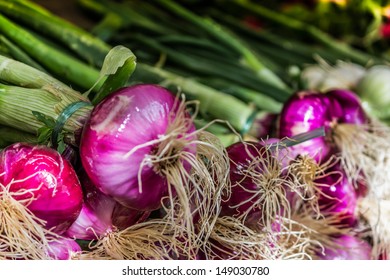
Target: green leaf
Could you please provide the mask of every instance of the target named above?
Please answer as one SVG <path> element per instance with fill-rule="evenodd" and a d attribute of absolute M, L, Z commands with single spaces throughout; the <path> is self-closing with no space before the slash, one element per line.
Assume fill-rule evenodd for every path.
<path fill-rule="evenodd" d="M 52 118 L 45 115 L 41 113 L 36 111 L 32 111 L 32 113 L 38 121 L 42 122 L 43 123 L 49 128 L 54 128 L 55 124 L 55 120 Z"/>
<path fill-rule="evenodd" d="M 58 142 L 57 151 L 61 154 L 65 151 L 66 145 L 64 141 L 64 138 L 62 134 L 59 137 Z"/>
<path fill-rule="evenodd" d="M 116 73 L 118 69 L 119 68 L 123 66 L 127 60 L 132 60 L 135 64 L 136 58 L 136 57 L 131 50 L 123 46 L 119 45 L 111 49 L 104 60 L 100 75 L 105 76 L 111 75 Z"/>
<path fill-rule="evenodd" d="M 88 96 L 92 89 L 103 79 L 105 79 L 103 84 L 93 99 L 93 104 L 96 104 L 106 96 L 113 91 L 125 85 L 130 77 L 134 71 L 136 67 L 136 57 L 133 52 L 129 49 L 123 46 L 119 45 L 111 49 L 105 58 L 103 65 L 100 72 L 100 76 L 98 80 L 92 88 L 85 93 L 84 92 L 84 96 Z"/>
<path fill-rule="evenodd" d="M 38 140 L 37 140 L 39 144 L 47 144 L 49 142 L 51 135 L 53 129 L 45 126 L 38 129 Z"/>

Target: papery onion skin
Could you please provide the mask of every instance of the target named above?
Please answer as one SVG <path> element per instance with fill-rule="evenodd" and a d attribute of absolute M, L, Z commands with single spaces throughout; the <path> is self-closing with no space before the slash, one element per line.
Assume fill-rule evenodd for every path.
<path fill-rule="evenodd" d="M 78 177 L 69 162 L 64 159 L 58 152 L 45 146 L 34 145 L 23 143 L 16 143 L 9 146 L 0 152 L 0 183 L 5 186 L 10 185 L 9 192 L 14 193 L 28 191 L 26 194 L 14 196 L 19 201 L 23 199 L 32 200 L 27 206 L 30 211 L 39 218 L 46 222 L 45 227 L 52 230 L 57 233 L 61 234 L 67 230 L 71 224 L 75 221 L 81 210 L 83 199 L 82 191 Z"/>
<path fill-rule="evenodd" d="M 80 246 L 75 240 L 67 238 L 61 238 L 60 240 L 54 241 L 49 242 L 49 244 L 50 250 L 48 250 L 48 254 L 50 258 L 57 260 L 71 260 L 73 257 L 82 252 L 82 250 Z"/>
<path fill-rule="evenodd" d="M 338 248 L 332 248 L 334 249 L 326 248 L 323 253 L 318 253 L 318 258 L 322 260 L 371 260 L 371 254 L 372 248 L 370 244 L 366 241 L 357 237 L 348 235 L 342 235 L 335 238 L 334 242 Z"/>
<path fill-rule="evenodd" d="M 97 105 L 93 110 L 90 118 L 84 128 L 80 146 L 80 153 L 83 166 L 93 183 L 104 193 L 111 196 L 126 207 L 147 211 L 158 209 L 161 205 L 161 198 L 167 195 L 167 179 L 156 170 L 156 166 L 152 164 L 143 165 L 140 177 L 143 185 L 139 186 L 139 176 L 140 166 L 145 157 L 155 152 L 156 145 L 149 145 L 139 148 L 130 156 L 125 155 L 138 146 L 157 139 L 166 133 L 167 129 L 175 115 L 178 101 L 172 93 L 162 87 L 155 85 L 141 84 L 120 89 L 113 93 Z M 187 132 L 195 131 L 195 125 L 188 126 Z"/>

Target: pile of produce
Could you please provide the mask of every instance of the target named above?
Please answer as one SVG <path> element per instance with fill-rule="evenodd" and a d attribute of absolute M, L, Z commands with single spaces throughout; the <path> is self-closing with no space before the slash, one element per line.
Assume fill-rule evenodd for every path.
<path fill-rule="evenodd" d="M 364 259 L 387 259 L 390 253 L 390 227 L 387 221 L 390 210 L 390 110 L 390 79 L 388 25 L 390 8 L 377 1 L 266 1 L 262 4 L 246 0 L 193 1 L 78 0 L 78 8 L 96 25 L 87 30 L 56 15 L 33 1 L 22 0 L 0 1 L 0 259 L 68 259 L 195 260 Z M 345 23 L 353 17 L 359 17 L 355 27 Z M 329 15 L 336 16 L 340 21 L 329 21 Z"/>

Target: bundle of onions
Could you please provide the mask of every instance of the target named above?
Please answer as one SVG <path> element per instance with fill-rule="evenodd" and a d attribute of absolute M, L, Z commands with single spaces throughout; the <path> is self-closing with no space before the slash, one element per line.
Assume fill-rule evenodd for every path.
<path fill-rule="evenodd" d="M 195 129 L 193 122 L 197 112 L 197 103 L 182 101 L 169 91 L 161 86 L 149 84 L 142 84 L 126 87 L 112 93 L 94 107 L 89 103 L 87 98 L 59 81 L 36 69 L 10 59 L 0 56 L 0 65 L 3 70 L 0 75 L 0 80 L 6 81 L 7 85 L 1 85 L 3 90 L 0 96 L 1 124 L 35 134 L 40 134 L 40 140 L 51 139 L 54 146 L 58 144 L 53 138 L 62 138 L 66 144 L 79 146 L 81 160 L 83 167 L 95 186 L 104 194 L 109 196 L 122 205 L 139 211 L 150 211 L 160 208 L 165 208 L 170 224 L 174 225 L 178 235 L 187 236 L 192 243 L 198 239 L 195 229 L 192 212 L 202 207 L 202 200 L 208 199 L 207 190 L 214 193 L 215 200 L 207 202 L 215 205 L 210 208 L 217 212 L 220 189 L 226 179 L 227 168 L 218 166 L 226 166 L 226 155 L 222 145 L 216 147 L 217 139 L 208 141 L 199 136 L 205 131 Z M 191 116 L 187 109 L 191 106 L 195 108 Z M 189 204 L 196 198 L 196 206 Z M 206 235 L 206 228 L 199 226 Z M 26 100 L 21 104 L 20 99 Z"/>
<path fill-rule="evenodd" d="M 357 208 L 356 212 L 370 225 L 372 232 L 374 258 L 390 250 L 389 233 L 386 226 L 386 215 L 390 192 L 389 184 L 390 180 L 388 171 L 390 162 L 387 157 L 390 151 L 390 131 L 387 126 L 368 116 L 364 111 L 359 99 L 355 93 L 347 90 L 332 89 L 325 92 L 309 91 L 296 92 L 284 106 L 280 115 L 279 124 L 279 136 L 291 137 L 297 133 L 301 133 L 324 125 L 328 129 L 327 138 L 317 139 L 295 146 L 303 154 L 310 154 L 317 162 L 322 163 L 334 155 L 339 156 L 341 161 L 341 172 L 346 173 L 342 177 L 346 177 L 348 182 L 352 183 L 357 191 Z"/>
<path fill-rule="evenodd" d="M 363 177 L 371 188 L 375 188 L 375 192 L 379 194 L 388 192 L 383 184 L 388 181 L 387 175 L 378 170 L 385 170 L 387 162 L 383 157 L 384 150 L 389 149 L 389 144 L 385 143 L 389 138 L 390 134 L 388 128 L 366 115 L 356 94 L 350 91 L 333 89 L 326 92 L 306 91 L 298 92 L 289 99 L 284 106 L 280 115 L 278 137 L 291 137 L 296 134 L 309 131 L 322 126 L 327 128 L 327 137 L 314 139 L 295 146 L 302 152 L 310 155 L 319 162 L 325 161 L 335 154 L 340 154 L 343 167 L 349 178 L 355 181 Z"/>
<path fill-rule="evenodd" d="M 82 190 L 77 175 L 69 163 L 56 151 L 45 146 L 37 146 L 29 144 L 17 143 L 7 147 L 0 152 L 0 181 L 1 191 L 0 210 L 2 230 L 1 235 L 1 258 L 46 259 L 50 257 L 50 243 L 58 241 L 60 235 L 64 233 L 76 219 L 80 212 L 82 204 Z"/>
<path fill-rule="evenodd" d="M 230 160 L 230 177 L 231 187 L 230 192 L 226 193 L 223 198 L 221 212 L 221 216 L 233 216 L 243 221 L 249 227 L 260 229 L 272 229 L 275 219 L 282 217 L 289 217 L 290 213 L 290 203 L 288 196 L 293 193 L 298 193 L 302 197 L 301 190 L 306 189 L 307 181 L 299 179 L 300 173 L 290 166 L 294 159 L 291 154 L 290 147 L 300 143 L 323 135 L 321 128 L 297 136 L 293 139 L 269 139 L 265 141 L 259 142 L 244 141 L 235 143 L 227 148 L 227 152 Z"/>
<path fill-rule="evenodd" d="M 194 225 L 192 200 L 193 192 L 218 191 L 214 189 L 215 182 L 223 182 L 225 178 L 226 168 L 220 168 L 219 175 L 223 178 L 214 178 L 215 174 L 207 166 L 204 161 L 210 161 L 214 169 L 220 164 L 224 165 L 226 161 L 222 144 L 218 147 L 213 143 L 201 139 L 199 131 L 195 130 L 193 122 L 194 116 L 190 116 L 186 110 L 188 103 L 180 102 L 169 90 L 157 85 L 141 84 L 121 89 L 111 94 L 96 106 L 92 111 L 89 119 L 84 127 L 80 145 L 80 154 L 83 167 L 94 185 L 103 193 L 110 196 L 124 206 L 139 211 L 150 211 L 165 207 L 168 218 L 178 231 L 177 236 L 183 235 L 190 240 L 197 239 Z M 197 201 L 196 208 L 202 207 L 202 201 Z M 208 146 L 207 154 L 200 151 Z M 218 204 L 218 196 L 213 203 Z M 204 194 L 203 201 L 208 198 Z"/>

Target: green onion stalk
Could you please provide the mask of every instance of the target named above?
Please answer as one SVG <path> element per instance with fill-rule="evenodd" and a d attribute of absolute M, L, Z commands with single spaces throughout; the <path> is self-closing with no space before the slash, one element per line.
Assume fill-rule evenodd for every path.
<path fill-rule="evenodd" d="M 242 60 L 248 68 L 252 69 L 257 75 L 259 79 L 276 87 L 288 90 L 288 86 L 264 64 L 261 61 L 257 54 L 252 51 L 249 46 L 248 46 L 232 33 L 226 30 L 223 26 L 208 18 L 204 18 L 193 13 L 173 1 L 167 0 L 159 0 L 156 2 L 177 15 L 189 21 L 206 32 L 208 33 L 220 42 L 235 51 L 240 55 Z"/>
<path fill-rule="evenodd" d="M 292 31 L 299 32 L 307 35 L 316 42 L 321 44 L 332 50 L 336 53 L 338 53 L 341 59 L 347 59 L 365 66 L 370 63 L 380 63 L 383 61 L 377 57 L 352 47 L 346 43 L 335 39 L 331 36 L 318 28 L 310 24 L 272 10 L 258 3 L 248 0 L 235 0 L 228 3 L 234 3 L 237 7 L 242 8 L 249 13 L 255 14 L 261 18 L 284 27 Z"/>
<path fill-rule="evenodd" d="M 250 131 L 251 123 L 255 122 L 258 111 L 254 106 L 249 105 L 235 97 L 203 84 L 193 79 L 184 77 L 165 70 L 160 68 L 137 62 L 137 66 L 133 74 L 126 84 L 143 83 L 157 83 L 167 87 L 176 92 L 184 92 L 188 100 L 197 100 L 199 103 L 200 112 L 206 119 L 219 119 L 227 122 L 238 132 L 244 134 Z M 78 54 L 84 61 L 88 61 L 89 53 L 90 48 L 99 49 L 101 55 L 96 56 L 94 60 L 95 68 L 89 67 L 83 67 L 83 74 L 76 79 L 84 83 L 84 88 L 91 88 L 99 78 L 99 73 L 96 69 L 98 65 L 103 65 L 101 58 L 107 55 L 110 50 L 111 46 L 102 44 L 99 44 L 100 48 L 94 47 L 98 38 L 74 25 L 70 23 L 69 24 L 61 25 L 62 29 L 55 28 L 51 25 L 61 24 L 56 15 L 46 14 L 46 18 L 53 18 L 49 25 L 45 24 L 41 24 L 38 31 L 53 38 L 61 38 L 63 44 L 70 48 L 74 42 L 73 40 L 65 40 L 64 33 L 71 38 L 82 37 L 83 40 L 78 41 L 79 46 L 77 49 Z M 65 59 L 61 61 L 62 67 L 70 72 L 79 71 L 81 70 L 76 68 L 80 65 L 69 59 Z M 51 55 L 44 55 L 38 52 L 35 56 L 43 64 L 46 58 L 51 59 Z M 17 35 L 21 36 L 26 35 L 29 39 L 32 35 L 18 27 L 18 31 Z M 17 38 L 19 36 L 6 33 L 18 41 L 18 45 L 25 43 L 25 39 Z M 16 25 L 9 22 L 5 17 L 1 17 L 8 26 L 14 27 Z M 45 50 L 49 46 L 40 44 Z M 83 79 L 86 75 L 90 79 Z M 35 28 L 32 24 L 29 28 Z M 61 58 L 66 54 L 62 53 Z"/>
<path fill-rule="evenodd" d="M 255 52 L 235 34 L 223 26 L 219 26 L 217 22 L 202 24 L 198 22 L 210 21 L 185 10 L 184 20 L 172 27 L 170 23 L 179 21 L 176 16 L 167 14 L 171 8 L 166 9 L 146 3 L 133 1 L 127 1 L 120 3 L 102 0 L 83 0 L 79 1 L 84 8 L 100 14 L 103 18 L 111 13 L 115 13 L 125 21 L 130 21 L 121 30 L 119 34 L 113 35 L 112 42 L 123 44 L 131 49 L 140 57 L 144 57 L 145 49 L 154 54 L 155 61 L 162 53 L 166 58 L 164 64 L 164 69 L 171 69 L 172 64 L 177 65 L 183 70 L 189 72 L 189 77 L 201 76 L 212 77 L 220 77 L 228 82 L 238 84 L 272 97 L 281 102 L 285 101 L 291 95 L 291 90 L 277 83 L 273 83 L 273 79 L 259 77 L 253 66 L 261 64 L 263 68 L 278 73 L 282 73 L 285 65 L 276 65 L 269 57 L 262 56 L 261 51 Z M 127 15 L 127 10 L 136 11 L 144 16 L 142 22 Z M 144 23 L 159 18 L 159 28 L 155 28 L 152 24 Z M 169 28 L 169 32 L 160 27 Z M 180 12 L 185 8 L 179 7 Z M 284 51 L 284 56 L 289 53 Z M 190 20 L 186 20 L 189 16 Z"/>
<path fill-rule="evenodd" d="M 84 42 L 83 30 L 71 24 L 67 21 L 59 17 L 53 17 L 49 11 L 30 1 L 26 1 L 14 0 L 10 1 L 0 1 L 0 12 L 8 17 L 29 25 L 29 27 L 39 31 L 44 35 L 49 37 L 53 34 L 56 34 L 55 40 L 69 42 L 70 50 L 76 54 L 83 52 L 85 61 L 90 65 L 100 62 L 101 63 L 96 66 L 101 67 L 105 56 L 104 54 L 109 46 L 104 41 L 88 36 L 87 43 L 88 47 L 87 52 L 82 50 L 85 44 Z M 80 36 L 76 36 L 76 33 L 72 33 L 67 32 L 67 28 L 78 29 L 78 33 Z M 16 28 L 9 24 L 6 24 L 3 29 L 7 28 L 16 32 Z M 33 40 L 30 45 L 36 42 Z M 27 39 L 29 39 L 30 35 L 27 35 Z M 43 46 L 43 50 L 48 46 Z M 20 42 L 18 39 L 14 41 Z M 48 53 L 51 54 L 52 50 Z"/>
<path fill-rule="evenodd" d="M 299 66 L 304 64 L 316 62 L 315 59 L 317 55 L 330 63 L 334 63 L 339 59 L 340 55 L 330 48 L 326 48 L 323 46 L 319 47 L 303 43 L 294 38 L 289 38 L 266 29 L 258 29 L 252 28 L 245 24 L 234 16 L 225 13 L 216 9 L 209 9 L 208 13 L 217 20 L 228 26 L 247 40 L 249 40 L 253 46 L 258 46 L 263 50 L 268 47 L 270 49 L 269 54 L 274 59 L 280 59 L 280 57 L 284 58 L 285 64 L 288 63 L 294 64 Z"/>
<path fill-rule="evenodd" d="M 84 103 L 85 105 L 70 116 L 64 124 L 61 139 L 70 144 L 77 145 L 82 129 L 83 125 L 89 116 L 92 106 L 87 98 L 63 83 L 49 75 L 37 69 L 25 64 L 0 55 L 0 125 L 20 130 L 20 131 L 31 134 L 37 137 L 41 137 L 40 142 L 44 140 L 48 141 L 58 118 L 65 109 L 72 104 L 77 103 Z"/>
<path fill-rule="evenodd" d="M 89 65 L 70 55 L 60 50 L 53 46 L 51 46 L 40 40 L 30 32 L 29 32 L 0 14 L 0 33 L 10 41 L 11 41 L 29 55 L 33 59 L 57 77 L 61 77 L 61 80 L 71 82 L 73 86 L 77 86 L 83 89 L 89 89 L 98 79 L 99 75 L 99 71 Z"/>
<path fill-rule="evenodd" d="M 167 63 L 163 66 L 165 70 L 174 63 L 181 70 L 187 70 L 190 74 L 188 76 L 201 78 L 206 84 L 212 85 L 212 83 L 207 83 L 208 79 L 218 78 L 225 83 L 225 87 L 234 84 L 257 91 L 259 95 L 268 96 L 276 101 L 282 102 L 286 100 L 290 94 L 283 90 L 260 80 L 248 69 L 241 66 L 233 60 L 227 60 L 219 55 L 206 50 L 200 51 L 197 47 L 190 50 L 186 48 L 180 48 L 176 45 L 175 49 L 165 45 L 160 41 L 164 41 L 165 37 L 159 38 L 153 38 L 138 34 L 132 36 L 132 41 L 139 41 L 143 50 L 146 46 L 151 48 L 156 54 L 156 56 L 163 52 L 166 56 Z M 245 101 L 248 96 L 241 96 L 239 91 L 235 91 L 237 97 Z M 137 54 L 137 48 L 133 51 Z M 225 92 L 230 94 L 230 91 Z M 194 40 L 195 38 L 190 38 Z"/>
<path fill-rule="evenodd" d="M 97 31 L 94 27 L 92 31 L 94 35 L 101 37 L 100 31 L 101 29 L 106 30 L 106 32 L 110 31 L 109 37 L 113 37 L 119 29 L 115 28 L 115 24 L 106 19 L 114 15 L 120 19 L 121 23 L 121 32 L 133 26 L 147 30 L 156 35 L 167 34 L 177 34 L 179 30 L 192 33 L 198 33 L 199 30 L 187 25 L 182 27 L 172 22 L 170 17 L 160 9 L 157 9 L 154 4 L 146 3 L 146 1 L 137 1 L 133 7 L 130 2 L 120 3 L 103 0 L 79 0 L 78 4 L 83 8 L 104 18 L 98 25 L 99 27 Z M 159 18 L 159 22 L 156 22 L 155 18 Z"/>
<path fill-rule="evenodd" d="M 0 35 L 0 42 L 7 48 L 9 55 L 19 61 L 32 66 L 35 68 L 40 70 L 44 72 L 46 71 L 41 65 L 34 60 L 24 51 L 16 45 L 11 41 L 9 40 L 4 36 Z"/>

